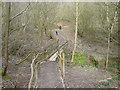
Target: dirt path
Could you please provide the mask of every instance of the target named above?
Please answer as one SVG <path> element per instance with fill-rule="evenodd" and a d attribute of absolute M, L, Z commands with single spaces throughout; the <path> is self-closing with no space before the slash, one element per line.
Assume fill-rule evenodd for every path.
<path fill-rule="evenodd" d="M 38 84 L 38 88 L 63 88 L 62 80 L 61 79 L 61 75 L 59 69 L 59 68 L 56 61 L 48 61 L 46 62 L 45 62 L 41 65 L 40 70 Z M 66 39 L 63 39 L 65 38 L 60 35 L 61 34 L 56 35 L 55 29 L 53 32 L 52 32 L 55 38 L 58 39 L 59 39 L 60 43 L 58 44 L 63 45 L 61 44 L 65 43 Z"/>
<path fill-rule="evenodd" d="M 37 83 L 38 83 L 38 88 L 63 88 L 62 80 L 61 79 L 61 75 L 59 69 L 59 68 L 56 61 L 46 61 L 48 62 L 44 62 L 41 66 L 40 68 L 39 79 Z M 65 43 L 66 39 L 63 38 L 60 34 L 56 35 L 55 29 L 53 32 L 52 32 L 55 38 L 58 39 L 59 39 L 60 43 L 58 44 L 63 45 L 61 44 Z"/>
<path fill-rule="evenodd" d="M 101 46 L 96 43 L 89 43 L 82 38 L 77 38 L 77 50 L 79 51 L 83 51 L 85 53 L 89 54 L 93 54 L 106 55 L 107 51 L 107 48 L 105 48 Z M 58 35 L 55 36 L 57 37 L 60 41 L 62 38 L 62 41 L 66 41 L 65 40 L 69 41 L 69 47 L 72 51 L 74 47 L 74 31 L 70 28 L 72 27 L 68 26 L 66 27 L 65 27 L 61 30 L 57 29 L 52 32 L 54 32 L 54 36 L 55 35 L 55 31 L 58 31 Z M 119 49 L 115 49 L 113 54 L 113 52 L 112 51 L 114 50 L 111 50 L 110 53 L 111 56 L 115 56 L 115 57 L 119 55 L 114 52 Z"/>
<path fill-rule="evenodd" d="M 77 66 L 74 67 L 66 66 L 66 71 L 65 73 L 66 75 L 64 79 L 65 84 L 66 88 L 96 88 L 96 86 L 99 82 L 103 80 L 103 81 L 107 79 L 107 78 L 111 78 L 111 76 L 108 72 L 101 70 L 100 70 L 96 68 L 84 66 L 85 67 Z M 57 62 L 52 62 L 48 61 L 44 63 L 43 63 L 41 67 L 39 79 L 38 84 L 39 84 L 38 88 L 63 88 L 62 83 L 62 82 L 58 66 L 57 67 Z M 55 38 L 60 40 L 60 45 L 64 43 L 65 41 L 69 40 L 70 43 L 69 44 L 71 49 L 73 49 L 74 45 L 73 42 L 74 38 L 73 33 L 61 30 L 61 31 L 57 29 L 55 30 L 52 31 L 52 32 Z M 83 48 L 77 47 L 77 50 L 81 51 L 82 49 Z M 56 31 L 58 31 L 58 35 L 57 36 Z M 112 86 L 105 86 L 108 87 L 114 87 Z M 67 35 L 64 34 L 68 33 L 67 34 Z M 69 37 L 73 36 L 72 37 L 72 38 Z"/>
<path fill-rule="evenodd" d="M 48 61 L 42 64 L 39 76 L 39 82 L 38 80 L 39 85 L 38 88 L 62 88 L 63 87 L 62 84 L 60 76 L 60 73 L 58 69 L 57 62 L 54 62 Z"/>
<path fill-rule="evenodd" d="M 61 45 L 67 41 L 67 39 L 60 33 L 61 31 L 57 29 L 56 29 L 52 31 L 53 36 L 57 39 L 59 39 L 60 43 L 59 44 Z M 56 30 L 58 33 L 59 34 L 56 34 Z"/>
<path fill-rule="evenodd" d="M 99 82 L 101 80 L 108 79 L 106 78 L 111 78 L 110 74 L 108 72 L 96 69 L 97 68 L 93 68 L 85 67 L 77 66 L 75 67 L 66 67 L 66 76 L 64 80 L 65 80 L 66 86 L 66 87 L 73 88 L 96 88 L 96 86 Z"/>
<path fill-rule="evenodd" d="M 93 67 L 84 66 L 86 67 L 77 66 L 73 67 L 66 66 L 66 75 L 64 79 L 65 85 L 68 88 L 97 88 L 96 84 L 97 85 L 101 82 L 99 81 L 103 81 L 107 79 L 107 78 L 111 78 L 111 77 L 110 73 Z M 61 44 L 66 41 L 69 41 L 69 46 L 72 51 L 74 47 L 74 32 L 70 31 L 69 28 L 70 27 L 67 27 L 62 30 L 59 30 L 57 29 L 53 31 L 55 37 L 60 40 L 60 44 Z M 93 50 L 96 48 L 92 48 L 88 45 L 84 45 L 87 43 L 83 43 L 82 40 L 78 40 L 77 50 L 79 51 L 83 51 L 85 53 L 100 54 L 102 53 L 96 53 L 98 52 Z M 117 87 L 117 83 L 116 85 L 112 85 L 102 86 L 105 88 Z M 56 35 L 55 31 L 59 32 L 58 33 L 58 35 Z M 79 43 L 82 42 L 82 44 Z M 100 47 L 99 47 L 100 49 L 102 48 Z M 102 54 L 104 54 L 103 52 Z"/>

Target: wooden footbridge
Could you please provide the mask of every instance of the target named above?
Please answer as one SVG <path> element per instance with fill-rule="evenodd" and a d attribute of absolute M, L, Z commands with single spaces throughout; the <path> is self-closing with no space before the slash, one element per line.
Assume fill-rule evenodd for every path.
<path fill-rule="evenodd" d="M 65 88 L 64 80 L 63 79 L 65 76 L 65 59 L 64 48 L 66 48 L 68 44 L 67 40 L 66 42 L 65 42 L 61 45 L 60 46 L 60 42 L 59 40 L 54 43 L 50 45 L 41 53 L 38 52 L 34 54 L 34 55 L 31 65 L 31 75 L 30 80 L 28 86 L 28 88 Z M 41 57 L 43 58 L 41 61 Z"/>

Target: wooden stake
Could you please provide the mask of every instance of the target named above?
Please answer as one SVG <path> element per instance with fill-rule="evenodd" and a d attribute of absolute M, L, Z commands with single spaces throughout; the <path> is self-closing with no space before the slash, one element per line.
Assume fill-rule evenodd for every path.
<path fill-rule="evenodd" d="M 62 69 L 63 77 L 65 77 L 65 55 L 66 54 L 62 53 Z"/>

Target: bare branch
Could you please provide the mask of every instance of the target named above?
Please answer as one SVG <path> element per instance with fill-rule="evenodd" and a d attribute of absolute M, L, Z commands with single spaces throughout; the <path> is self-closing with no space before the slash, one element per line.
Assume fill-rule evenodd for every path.
<path fill-rule="evenodd" d="M 18 31 L 19 29 L 24 28 L 23 31 L 25 28 L 29 23 L 29 21 L 24 25 L 23 25 L 20 27 L 16 29 L 14 29 L 8 28 L 11 29 L 9 33 L 10 36 L 14 31 Z"/>
<path fill-rule="evenodd" d="M 11 21 L 22 14 L 23 13 L 27 10 L 28 10 L 28 9 L 30 5 L 30 2 L 26 7 L 26 8 L 22 10 L 22 11 L 11 18 L 10 21 Z"/>
<path fill-rule="evenodd" d="M 28 86 L 29 90 L 31 87 L 31 85 L 34 73 L 34 63 L 37 58 L 39 54 L 39 53 L 35 56 L 34 57 L 33 61 L 32 59 L 31 68 L 31 75 L 30 80 Z"/>
<path fill-rule="evenodd" d="M 27 54 L 27 57 L 22 60 L 21 60 L 14 65 L 18 65 L 25 61 L 31 54 L 31 52 L 28 56 Z"/>

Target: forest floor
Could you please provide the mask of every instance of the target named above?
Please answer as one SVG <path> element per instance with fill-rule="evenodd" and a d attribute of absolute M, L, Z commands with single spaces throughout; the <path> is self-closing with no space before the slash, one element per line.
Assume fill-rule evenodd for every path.
<path fill-rule="evenodd" d="M 118 83 L 117 80 L 113 81 L 110 80 L 112 80 L 112 76 L 111 76 L 110 72 L 109 72 L 105 70 L 99 69 L 94 67 L 86 66 L 66 66 L 66 70 L 65 74 L 66 74 L 65 78 L 62 79 L 64 79 L 64 83 L 66 88 L 96 88 L 100 87 L 105 88 L 114 88 L 118 87 Z M 61 75 L 57 73 L 60 73 L 58 69 L 59 69 L 56 64 L 58 63 L 54 62 L 48 62 L 46 63 L 41 66 L 40 75 L 39 84 L 38 82 L 39 86 L 39 87 L 46 88 L 61 88 L 63 87 L 61 82 L 60 79 Z M 73 50 L 74 44 L 73 45 L 74 36 L 73 38 L 74 34 L 74 33 L 67 29 L 66 30 L 64 29 L 60 30 L 56 29 L 52 31 L 53 34 L 56 39 L 59 39 L 61 45 L 66 41 L 68 40 L 69 41 L 70 49 Z M 84 50 L 85 52 L 94 53 L 97 53 L 93 50 L 97 47 L 100 52 L 102 47 L 97 46 L 95 47 L 94 47 L 89 50 L 87 50 L 85 51 L 85 47 Z M 83 47 L 81 50 L 80 46 L 78 47 L 77 48 L 78 51 L 83 50 Z M 57 30 L 58 34 L 57 36 L 56 32 Z M 66 28 L 68 28 L 67 26 Z M 103 52 L 102 54 L 104 54 Z"/>
<path fill-rule="evenodd" d="M 65 87 L 68 88 L 96 88 L 100 87 L 105 88 L 114 88 L 118 87 L 116 81 L 112 82 L 110 82 L 108 81 L 112 79 L 112 78 L 109 72 L 105 71 L 106 70 L 102 70 L 96 69 L 98 68 L 84 66 L 84 67 L 79 66 L 69 67 L 71 66 L 66 66 L 66 68 L 65 75 L 66 75 L 64 79 L 63 77 Z M 40 68 L 40 72 L 38 82 L 37 81 L 38 85 L 38 88 L 62 88 L 64 87 L 61 79 L 61 75 L 59 69 L 59 68 L 56 61 L 48 61 L 44 63 L 43 63 Z"/>
<path fill-rule="evenodd" d="M 109 72 L 105 71 L 106 70 L 101 70 L 93 67 L 83 66 L 85 67 L 78 66 L 74 66 L 76 67 L 66 67 L 66 75 L 64 80 L 65 80 L 66 87 L 69 88 L 117 88 L 118 86 L 118 82 L 116 81 L 113 82 L 112 79 L 112 78 Z M 112 82 L 108 81 L 111 80 Z"/>
<path fill-rule="evenodd" d="M 40 66 L 40 71 L 39 78 L 37 84 L 38 84 L 38 88 L 62 88 L 64 87 L 63 84 L 65 85 L 65 88 L 114 88 L 118 87 L 118 82 L 116 81 L 112 82 L 108 80 L 112 80 L 112 78 L 109 72 L 92 67 L 84 66 L 85 67 L 79 66 L 70 67 L 72 66 L 66 66 L 65 73 L 65 77 L 63 78 L 64 82 L 64 83 L 62 82 L 61 75 L 59 68 L 56 61 L 48 61 L 44 63 L 43 63 L 41 67 Z"/>
<path fill-rule="evenodd" d="M 93 54 L 97 54 L 106 55 L 107 51 L 107 48 L 103 47 L 105 46 L 102 46 L 95 42 L 89 42 L 87 41 L 83 38 L 78 36 L 77 41 L 77 51 L 83 51 L 84 53 Z M 64 41 L 63 42 L 67 40 L 68 42 L 69 40 L 69 47 L 72 51 L 74 47 L 74 32 L 71 28 L 70 26 L 64 26 L 62 30 L 57 29 L 55 30 L 54 29 L 54 34 L 55 36 L 55 32 L 56 31 L 58 31 L 58 35 L 56 35 L 57 36 L 56 39 L 57 37 L 60 41 Z M 112 56 L 116 56 L 114 57 L 118 56 L 118 50 L 117 46 L 112 49 L 110 49 L 110 55 Z"/>
<path fill-rule="evenodd" d="M 66 68 L 65 73 L 66 75 L 64 79 L 65 87 L 68 88 L 94 88 L 99 87 L 108 88 L 113 88 L 118 87 L 118 83 L 117 80 L 111 81 L 113 77 L 111 75 L 108 71 L 100 69 L 94 67 L 86 66 L 67 66 L 66 64 Z M 19 88 L 25 88 L 29 85 L 28 84 L 30 77 L 30 62 L 26 61 L 17 66 L 14 64 L 22 59 L 12 56 L 10 61 L 8 70 L 9 70 L 8 74 L 9 76 L 4 77 L 3 83 L 4 87 L 15 88 L 15 87 Z M 63 88 L 62 84 L 61 77 L 57 63 L 58 62 L 52 62 L 48 61 L 44 63 L 43 63 L 41 67 L 40 68 L 40 73 L 38 81 L 38 88 Z M 74 47 L 74 31 L 69 29 L 71 28 L 67 26 L 63 28 L 65 29 L 60 30 L 56 29 L 52 31 L 53 34 L 55 38 L 60 40 L 60 44 L 62 45 L 65 41 L 68 41 L 69 43 L 69 47 L 72 51 Z M 82 51 L 86 53 L 99 54 L 105 54 L 106 49 L 94 43 L 95 44 L 87 43 L 84 39 L 80 38 L 82 39 L 78 39 L 77 51 Z M 56 35 L 56 30 L 58 33 L 58 35 Z M 113 54 L 112 52 L 111 54 Z"/>
<path fill-rule="evenodd" d="M 15 56 L 11 56 L 10 59 L 8 66 L 8 72 L 6 76 L 4 76 L 2 81 L 3 83 L 3 88 L 26 88 L 28 85 L 29 80 L 31 75 L 30 70 L 30 62 L 26 61 L 24 61 L 24 63 L 19 64 L 21 65 L 14 65 L 22 59 Z"/>
<path fill-rule="evenodd" d="M 3 83 L 2 87 L 5 88 L 26 88 L 28 87 L 29 79 L 30 81 L 31 72 L 30 68 L 31 62 L 32 59 L 30 59 L 31 57 L 30 58 L 25 60 L 25 61 L 18 65 L 14 65 L 20 61 L 25 59 L 25 56 L 24 58 L 16 56 L 17 55 L 10 55 L 9 57 L 8 68 L 8 72 L 6 76 L 2 77 L 2 85 Z M 38 49 L 42 51 L 43 49 L 44 48 L 48 46 L 49 44 L 54 43 L 54 40 L 48 40 L 50 41 L 46 40 L 41 44 L 43 44 L 43 48 Z"/>

